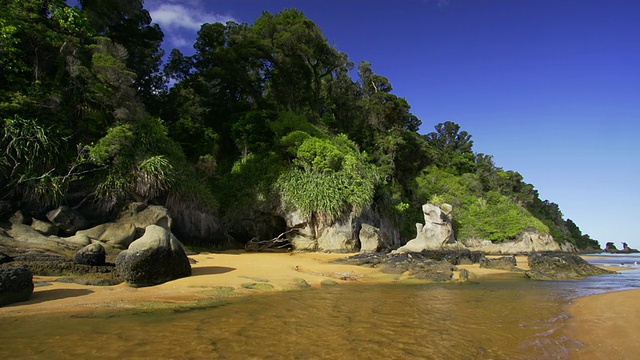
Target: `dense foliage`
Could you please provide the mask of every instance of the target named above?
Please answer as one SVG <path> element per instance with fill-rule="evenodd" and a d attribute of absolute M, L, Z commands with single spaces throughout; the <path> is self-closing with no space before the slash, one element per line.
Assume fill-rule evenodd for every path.
<path fill-rule="evenodd" d="M 390 80 L 374 72 L 372 63 L 362 62 L 357 66 L 357 80 L 349 75 L 355 67 L 347 55 L 330 46 L 319 27 L 298 10 L 290 9 L 277 14 L 265 12 L 251 24 L 202 24 L 191 56 L 172 49 L 165 65 L 161 67 L 163 34 L 139 0 L 80 0 L 76 8 L 61 0 L 3 1 L 0 16 L 0 112 L 2 123 L 0 143 L 6 155 L 0 163 L 0 183 L 3 199 L 23 205 L 34 202 L 45 208 L 64 202 L 67 185 L 73 181 L 95 189 L 95 197 L 107 208 L 115 208 L 130 199 L 158 202 L 168 197 L 215 212 L 231 224 L 258 210 L 276 206 L 293 207 L 308 215 L 336 219 L 350 213 L 358 213 L 373 205 L 393 213 L 406 238 L 413 236 L 413 224 L 421 220 L 420 205 L 428 201 L 453 204 L 458 237 L 504 241 L 530 229 L 550 233 L 560 241 L 569 241 L 581 247 L 599 246 L 570 220 L 565 220 L 557 205 L 540 199 L 537 192 L 518 173 L 497 168 L 489 155 L 473 153 L 471 135 L 452 122 L 437 124 L 433 133 L 418 135 L 421 122 L 411 111 L 407 100 L 394 94 Z"/>

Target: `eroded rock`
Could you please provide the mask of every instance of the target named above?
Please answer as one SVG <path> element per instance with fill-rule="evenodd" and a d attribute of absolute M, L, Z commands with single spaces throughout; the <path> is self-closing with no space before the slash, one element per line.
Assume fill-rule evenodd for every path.
<path fill-rule="evenodd" d="M 27 301 L 33 292 L 34 286 L 32 273 L 28 269 L 19 267 L 13 267 L 11 268 L 0 268 L 0 306 L 2 306 L 18 302 Z"/>
<path fill-rule="evenodd" d="M 185 251 L 175 237 L 166 229 L 157 225 L 151 225 L 146 228 L 143 236 L 131 244 L 128 249 L 121 252 L 116 259 L 116 269 L 130 286 L 136 287 L 151 286 L 191 275 L 191 267 Z"/>

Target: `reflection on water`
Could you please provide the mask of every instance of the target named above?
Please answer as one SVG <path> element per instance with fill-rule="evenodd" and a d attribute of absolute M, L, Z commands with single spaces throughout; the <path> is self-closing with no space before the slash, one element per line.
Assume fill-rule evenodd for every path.
<path fill-rule="evenodd" d="M 5 319 L 0 322 L 0 358 L 95 358 L 266 359 L 347 359 L 562 359 L 568 357 L 567 349 L 575 346 L 570 339 L 563 338 L 558 330 L 567 318 L 563 308 L 569 298 L 592 292 L 606 284 L 628 285 L 630 280 L 617 275 L 609 275 L 580 282 L 542 282 L 526 280 L 516 273 L 486 278 L 481 282 L 461 284 L 395 285 L 377 285 L 359 284 L 274 294 L 231 301 L 209 308 L 176 312 L 158 311 L 152 312 L 99 314 L 94 317 L 60 316 L 29 319 Z"/>

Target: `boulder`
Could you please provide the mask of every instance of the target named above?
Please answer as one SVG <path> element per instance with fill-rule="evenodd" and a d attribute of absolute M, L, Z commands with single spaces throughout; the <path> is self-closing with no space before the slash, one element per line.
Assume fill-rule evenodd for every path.
<path fill-rule="evenodd" d="M 16 267 L 18 268 L 0 268 L 0 306 L 28 300 L 33 292 L 34 286 L 32 273 L 28 269 Z"/>
<path fill-rule="evenodd" d="M 120 224 L 130 224 L 143 231 L 150 225 L 157 225 L 167 230 L 171 230 L 172 224 L 172 218 L 165 207 L 154 205 L 147 206 L 142 203 L 132 203 L 123 211 L 119 214 L 116 222 Z"/>
<path fill-rule="evenodd" d="M 106 253 L 105 248 L 99 243 L 94 243 L 86 246 L 76 252 L 74 259 L 77 264 L 96 266 L 101 266 L 105 265 Z"/>
<path fill-rule="evenodd" d="M 28 221 L 28 217 L 23 214 L 20 210 L 19 210 L 9 217 L 9 222 L 13 225 L 17 225 L 26 224 Z"/>
<path fill-rule="evenodd" d="M 116 259 L 116 269 L 129 285 L 135 287 L 151 286 L 191 275 L 191 267 L 185 251 L 175 237 L 166 228 L 156 225 L 150 225 L 146 227 L 144 235 L 130 245 L 128 249 L 121 252 Z"/>
<path fill-rule="evenodd" d="M 59 229 L 53 224 L 49 222 L 42 221 L 37 219 L 33 219 L 31 225 L 32 228 L 44 235 L 57 235 L 59 231 Z"/>
<path fill-rule="evenodd" d="M 337 222 L 332 227 L 328 227 L 317 240 L 317 250 L 324 252 L 333 252 L 344 253 L 357 252 L 357 244 L 355 239 L 352 235 L 352 233 L 349 222 L 348 224 Z"/>
<path fill-rule="evenodd" d="M 129 246 L 134 240 L 136 233 L 136 225 L 129 223 L 105 223 L 86 230 L 77 231 L 77 235 L 84 235 L 93 240 L 97 240 L 104 243 L 108 243 L 115 248 L 124 249 L 128 248 Z"/>
<path fill-rule="evenodd" d="M 62 206 L 47 213 L 47 217 L 51 223 L 52 223 L 68 235 L 73 235 L 79 230 L 86 229 L 89 225 L 87 220 L 80 214 L 76 211 L 66 206 Z"/>
<path fill-rule="evenodd" d="M 587 276 L 609 274 L 616 273 L 595 266 L 590 264 L 579 256 L 574 254 L 564 253 L 531 253 L 528 258 L 530 270 L 525 272 L 525 276 L 532 279 L 541 280 L 574 279 L 578 279 Z"/>
<path fill-rule="evenodd" d="M 399 248 L 392 253 L 420 252 L 424 250 L 435 250 L 442 249 L 450 245 L 456 244 L 452 224 L 452 205 L 444 204 L 440 207 L 430 204 L 424 204 L 422 208 L 425 224 L 416 223 L 417 236 L 405 245 Z"/>
<path fill-rule="evenodd" d="M 72 246 L 78 247 L 82 247 L 92 243 L 91 239 L 87 236 L 83 234 L 77 234 L 70 237 L 63 238 L 59 238 L 68 244 Z"/>
<path fill-rule="evenodd" d="M 480 262 L 480 267 L 483 268 L 494 269 L 507 270 L 512 271 L 516 269 L 517 263 L 515 256 L 504 256 L 506 257 L 494 258 L 489 258 L 483 257 Z"/>
<path fill-rule="evenodd" d="M 379 251 L 381 247 L 382 243 L 382 239 L 380 235 L 380 229 L 371 225 L 367 224 L 363 224 L 359 232 L 360 246 L 360 253 L 370 253 Z"/>

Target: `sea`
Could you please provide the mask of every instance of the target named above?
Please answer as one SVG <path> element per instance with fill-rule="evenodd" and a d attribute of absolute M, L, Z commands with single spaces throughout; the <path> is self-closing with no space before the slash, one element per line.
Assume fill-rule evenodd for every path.
<path fill-rule="evenodd" d="M 94 314 L 40 315 L 27 318 L 0 318 L 0 359 L 569 359 L 583 344 L 565 335 L 563 328 L 570 316 L 566 308 L 574 298 L 601 293 L 640 288 L 640 254 L 599 255 L 587 258 L 592 264 L 625 268 L 621 273 L 568 281 L 537 281 L 525 279 L 519 273 L 490 276 L 466 283 L 428 284 L 353 284 L 277 293 L 219 301 L 203 307 L 174 310 L 101 311 Z"/>

